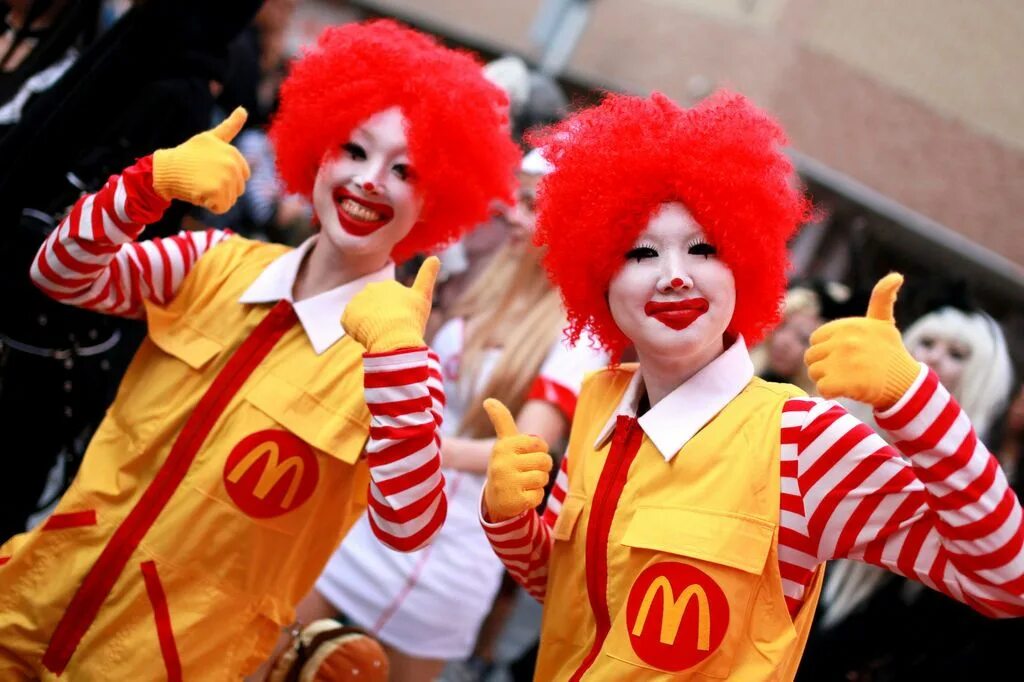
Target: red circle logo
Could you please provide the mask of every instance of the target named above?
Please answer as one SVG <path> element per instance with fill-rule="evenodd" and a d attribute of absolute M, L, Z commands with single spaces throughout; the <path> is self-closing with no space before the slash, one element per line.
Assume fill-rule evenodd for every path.
<path fill-rule="evenodd" d="M 639 658 L 657 668 L 668 671 L 679 671 L 701 663 L 721 645 L 728 627 L 729 607 L 725 594 L 709 575 L 693 566 L 677 562 L 660 562 L 647 567 L 635 580 L 628 597 L 626 619 L 631 646 Z"/>
<path fill-rule="evenodd" d="M 311 496 L 316 487 L 319 475 L 317 459 L 309 445 L 289 432 L 281 430 L 265 430 L 248 435 L 236 445 L 227 458 L 223 476 L 225 488 L 236 505 L 244 512 L 253 518 L 267 518 L 281 515 L 299 507 Z"/>

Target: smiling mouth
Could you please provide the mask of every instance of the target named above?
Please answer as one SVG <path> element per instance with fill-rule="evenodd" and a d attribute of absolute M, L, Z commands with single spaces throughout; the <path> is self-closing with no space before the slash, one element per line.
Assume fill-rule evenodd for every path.
<path fill-rule="evenodd" d="M 336 187 L 333 192 L 333 197 L 336 204 L 339 222 L 345 231 L 357 236 L 366 236 L 374 232 L 390 222 L 394 216 L 394 211 L 391 206 L 377 202 L 372 202 L 357 196 L 342 187 Z"/>
<path fill-rule="evenodd" d="M 656 319 L 667 326 L 675 330 L 680 330 L 684 329 L 709 310 L 709 302 L 703 298 L 693 298 L 679 301 L 650 301 L 645 305 L 644 310 L 647 315 Z"/>

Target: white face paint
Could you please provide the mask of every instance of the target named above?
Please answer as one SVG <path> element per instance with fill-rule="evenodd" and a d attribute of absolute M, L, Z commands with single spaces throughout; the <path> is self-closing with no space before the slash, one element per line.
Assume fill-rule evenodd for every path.
<path fill-rule="evenodd" d="M 313 205 L 321 226 L 321 234 L 338 249 L 348 254 L 362 254 L 370 257 L 390 253 L 393 247 L 407 235 L 419 218 L 422 202 L 414 190 L 415 172 L 409 161 L 405 119 L 399 107 L 392 107 L 375 114 L 354 129 L 348 142 L 334 154 L 326 156 L 319 169 L 312 193 Z"/>
<path fill-rule="evenodd" d="M 610 282 L 608 296 L 610 311 L 618 327 L 632 342 L 641 356 L 712 357 L 723 349 L 723 336 L 732 318 L 735 307 L 735 282 L 731 271 L 715 254 L 714 246 L 708 243 L 701 228 L 680 203 L 666 203 L 659 208 L 625 257 L 625 263 Z"/>

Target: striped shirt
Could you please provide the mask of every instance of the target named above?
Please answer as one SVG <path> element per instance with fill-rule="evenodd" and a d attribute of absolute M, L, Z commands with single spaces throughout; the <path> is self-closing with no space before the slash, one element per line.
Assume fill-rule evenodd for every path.
<path fill-rule="evenodd" d="M 112 176 L 98 193 L 81 197 L 44 243 L 32 264 L 31 277 L 36 286 L 58 301 L 99 312 L 139 319 L 145 318 L 145 302 L 165 304 L 173 299 L 187 274 L 205 253 L 233 235 L 229 231 L 213 230 L 182 232 L 172 237 L 134 242 L 146 225 L 159 219 L 168 204 L 152 188 L 152 158 L 147 156 L 118 176 Z M 364 394 L 371 416 L 369 439 L 365 449 L 371 477 L 368 496 L 370 518 L 377 537 L 396 550 L 409 551 L 425 546 L 442 526 L 447 509 L 440 463 L 438 432 L 445 402 L 437 356 L 425 348 L 364 355 Z"/>
<path fill-rule="evenodd" d="M 1021 507 L 994 458 L 977 437 L 967 417 L 933 373 L 922 365 L 920 375 L 905 396 L 889 410 L 877 414 L 878 424 L 895 438 L 896 448 L 890 447 L 878 434 L 845 411 L 837 402 L 818 398 L 792 398 L 785 403 L 781 417 L 781 482 L 778 556 L 784 591 L 791 616 L 799 611 L 816 568 L 830 559 L 848 558 L 867 562 L 924 583 L 992 617 L 1024 616 L 1024 530 Z M 543 518 L 534 511 L 503 522 L 483 524 L 493 548 L 516 580 L 541 602 L 545 596 L 552 530 L 568 488 L 566 463 L 564 459 Z"/>

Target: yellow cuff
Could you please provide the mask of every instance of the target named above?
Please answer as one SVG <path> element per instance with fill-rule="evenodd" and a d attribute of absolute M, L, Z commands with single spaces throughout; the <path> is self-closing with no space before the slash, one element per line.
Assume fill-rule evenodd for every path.
<path fill-rule="evenodd" d="M 904 396 L 916 380 L 920 370 L 920 365 L 906 352 L 897 354 L 887 372 L 885 386 L 876 409 L 883 411 L 892 407 Z"/>

